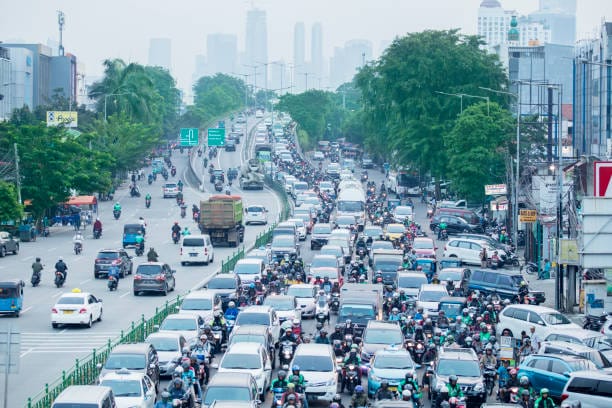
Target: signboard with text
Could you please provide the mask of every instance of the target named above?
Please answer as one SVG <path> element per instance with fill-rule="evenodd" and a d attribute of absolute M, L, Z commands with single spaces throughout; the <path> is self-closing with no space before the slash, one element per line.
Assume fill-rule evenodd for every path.
<path fill-rule="evenodd" d="M 46 121 L 48 127 L 53 126 L 57 126 L 62 125 L 66 127 L 76 128 L 78 125 L 78 113 L 75 111 L 46 111 Z"/>
<path fill-rule="evenodd" d="M 207 135 L 207 146 L 225 146 L 225 128 L 208 128 Z"/>
<path fill-rule="evenodd" d="M 520 211 L 519 218 L 519 222 L 524 223 L 533 223 L 537 221 L 537 211 L 535 210 L 531 210 L 521 209 Z"/>
<path fill-rule="evenodd" d="M 594 164 L 594 197 L 612 197 L 612 162 L 595 161 Z"/>
<path fill-rule="evenodd" d="M 506 184 L 496 184 L 494 185 L 485 185 L 485 195 L 503 195 L 507 194 L 507 188 Z"/>
<path fill-rule="evenodd" d="M 180 146 L 184 147 L 197 146 L 199 143 L 199 132 L 198 128 L 180 128 L 180 136 L 179 143 L 180 141 Z"/>

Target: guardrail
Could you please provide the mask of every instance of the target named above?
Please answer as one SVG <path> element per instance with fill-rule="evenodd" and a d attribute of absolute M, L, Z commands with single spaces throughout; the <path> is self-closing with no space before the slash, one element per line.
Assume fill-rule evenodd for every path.
<path fill-rule="evenodd" d="M 182 296 L 178 296 L 174 299 L 166 302 L 164 306 L 160 308 L 156 307 L 155 314 L 147 320 L 143 314 L 138 322 L 132 321 L 130 328 L 125 331 L 122 330 L 120 336 L 114 339 L 109 339 L 106 345 L 97 349 L 93 349 L 91 354 L 84 358 L 75 360 L 75 365 L 67 370 L 63 370 L 61 377 L 50 383 L 45 384 L 44 390 L 38 394 L 28 399 L 26 408 L 50 408 L 54 400 L 63 390 L 72 385 L 83 385 L 95 383 L 99 375 L 98 363 L 104 365 L 112 349 L 119 344 L 138 342 L 144 341 L 147 336 L 156 330 L 156 328 L 168 315 L 176 312 L 182 301 Z"/>
<path fill-rule="evenodd" d="M 282 207 L 280 213 L 280 221 L 283 221 L 289 218 L 291 214 L 291 207 L 289 199 L 284 187 L 281 183 L 273 179 L 270 175 L 266 175 L 265 179 L 265 183 L 280 196 L 281 200 Z"/>
<path fill-rule="evenodd" d="M 245 254 L 245 250 L 244 245 L 243 247 L 235 252 L 224 261 L 221 262 L 221 273 L 228 273 L 232 272 L 238 260 L 243 259 Z"/>

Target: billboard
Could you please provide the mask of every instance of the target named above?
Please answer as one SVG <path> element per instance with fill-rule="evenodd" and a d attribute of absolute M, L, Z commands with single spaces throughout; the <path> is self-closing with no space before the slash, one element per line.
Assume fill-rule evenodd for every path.
<path fill-rule="evenodd" d="M 74 128 L 78 127 L 78 113 L 75 111 L 46 111 L 47 126 L 55 126 L 64 125 L 65 127 L 69 127 Z"/>
<path fill-rule="evenodd" d="M 612 162 L 595 161 L 594 164 L 594 197 L 612 197 Z"/>

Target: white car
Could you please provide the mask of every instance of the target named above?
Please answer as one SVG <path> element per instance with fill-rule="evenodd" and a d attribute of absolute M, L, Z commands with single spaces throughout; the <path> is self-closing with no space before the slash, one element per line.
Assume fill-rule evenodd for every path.
<path fill-rule="evenodd" d="M 210 236 L 206 234 L 204 235 L 190 235 L 183 237 L 181 244 L 180 251 L 181 265 L 203 263 L 205 266 L 214 261 L 214 250 Z"/>
<path fill-rule="evenodd" d="M 497 332 L 501 333 L 505 330 L 509 330 L 512 336 L 519 336 L 522 331 L 529 332 L 531 326 L 535 327 L 535 332 L 542 340 L 552 333 L 561 330 L 577 330 L 582 328 L 576 324 L 571 322 L 566 316 L 554 309 L 542 306 L 528 305 L 522 305 L 518 304 L 505 307 L 499 315 L 499 322 L 497 326 Z"/>
<path fill-rule="evenodd" d="M 197 314 L 190 314 L 185 313 L 181 314 L 171 314 L 166 317 L 160 326 L 159 333 L 163 333 L 168 332 L 181 334 L 189 342 L 197 340 L 199 333 L 200 319 Z"/>
<path fill-rule="evenodd" d="M 259 395 L 262 401 L 271 383 L 271 374 L 272 370 L 268 353 L 262 344 L 245 342 L 232 344 L 227 350 L 219 363 L 218 372 L 245 373 L 250 373 L 256 381 Z"/>
<path fill-rule="evenodd" d="M 291 222 L 296 225 L 296 229 L 298 233 L 299 240 L 302 241 L 306 240 L 307 236 L 307 229 L 303 219 L 299 218 L 291 218 L 287 220 L 287 222 Z"/>
<path fill-rule="evenodd" d="M 413 221 L 414 214 L 412 206 L 397 206 L 393 211 L 393 217 L 395 221 L 399 223 L 404 223 L 406 219 L 407 220 L 409 221 Z"/>
<path fill-rule="evenodd" d="M 501 257 L 503 251 L 490 246 L 485 242 L 472 239 L 460 238 L 452 238 L 445 244 L 443 256 L 444 257 L 460 258 L 464 264 L 481 265 L 480 255 L 482 248 L 485 247 L 490 257 L 496 250 Z"/>
<path fill-rule="evenodd" d="M 179 191 L 178 185 L 175 183 L 165 183 L 162 190 L 163 190 L 163 198 L 173 198 L 177 196 Z"/>
<path fill-rule="evenodd" d="M 100 385 L 109 387 L 112 389 L 117 408 L 153 408 L 155 403 L 156 395 L 155 385 L 147 375 L 142 373 L 135 373 L 125 369 L 107 373 L 101 380 Z"/>
<path fill-rule="evenodd" d="M 316 161 L 323 161 L 325 160 L 325 156 L 323 152 L 319 151 L 315 151 L 313 155 L 313 160 Z"/>
<path fill-rule="evenodd" d="M 287 290 L 287 295 L 294 296 L 296 299 L 298 304 L 301 309 L 301 313 L 302 317 L 315 317 L 316 308 L 317 290 L 319 288 L 314 285 L 308 284 L 295 284 L 290 286 Z"/>
<path fill-rule="evenodd" d="M 188 346 L 186 339 L 178 333 L 159 333 L 155 332 L 150 334 L 145 340 L 145 343 L 153 345 L 157 352 L 159 368 L 160 372 L 159 373 L 160 377 L 164 376 L 171 377 L 182 356 L 182 351 L 185 346 Z"/>
<path fill-rule="evenodd" d="M 301 309 L 298 304 L 294 296 L 284 295 L 270 295 L 265 298 L 263 305 L 272 307 L 276 312 L 278 317 L 281 324 L 285 321 L 291 321 L 295 319 L 301 320 Z"/>
<path fill-rule="evenodd" d="M 265 268 L 264 261 L 260 259 L 253 258 L 239 259 L 234 267 L 233 273 L 239 276 L 241 281 L 243 284 L 253 282 L 258 279 L 261 279 L 263 273 Z"/>
<path fill-rule="evenodd" d="M 434 284 L 422 284 L 417 298 L 417 307 L 422 307 L 424 311 L 430 315 L 437 314 L 438 310 L 439 303 L 441 298 L 445 296 L 449 296 L 447 291 L 444 285 Z"/>
<path fill-rule="evenodd" d="M 205 289 L 190 291 L 183 299 L 178 313 L 191 315 L 196 314 L 206 321 L 212 320 L 214 311 L 221 308 L 221 299 L 218 293 Z"/>
<path fill-rule="evenodd" d="M 253 224 L 260 224 L 265 225 L 268 223 L 267 216 L 268 211 L 264 206 L 258 205 L 253 205 L 246 207 L 245 211 L 246 215 L 245 221 L 246 225 Z"/>
<path fill-rule="evenodd" d="M 272 336 L 272 340 L 275 345 L 277 343 L 280 336 L 280 321 L 274 309 L 269 306 L 257 305 L 245 307 L 237 316 L 233 330 L 241 326 L 248 325 L 258 325 L 268 327 Z"/>
<path fill-rule="evenodd" d="M 82 292 L 78 289 L 73 289 L 70 293 L 66 293 L 60 296 L 56 303 L 51 310 L 51 323 L 53 328 L 57 328 L 61 325 L 84 325 L 91 328 L 93 321 L 102 321 L 103 308 L 102 299 L 96 298 L 92 293 Z"/>
<path fill-rule="evenodd" d="M 336 363 L 334 355 L 331 346 L 327 344 L 303 343 L 298 345 L 294 357 L 290 366 L 298 365 L 306 383 L 306 393 L 314 396 L 316 400 L 332 401 L 337 392 L 337 381 L 338 377 Z"/>

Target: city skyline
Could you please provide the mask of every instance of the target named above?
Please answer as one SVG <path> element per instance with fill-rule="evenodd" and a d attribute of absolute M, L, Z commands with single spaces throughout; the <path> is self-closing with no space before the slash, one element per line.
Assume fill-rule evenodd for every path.
<path fill-rule="evenodd" d="M 247 13 L 252 4 L 235 2 L 232 7 L 216 3 L 188 1 L 188 9 L 172 7 L 157 0 L 152 0 L 150 6 L 145 9 L 111 0 L 103 4 L 84 4 L 76 0 L 62 0 L 53 4 L 40 0 L 26 0 L 13 4 L 0 14 L 0 39 L 5 42 L 16 40 L 32 43 L 43 43 L 57 38 L 56 10 L 61 8 L 65 12 L 64 43 L 65 51 L 76 55 L 87 68 L 86 77 L 96 77 L 102 73 L 102 61 L 107 58 L 121 58 L 129 62 L 147 63 L 149 41 L 154 38 L 170 38 L 172 42 L 172 72 L 178 80 L 179 85 L 189 93 L 192 83 L 196 55 L 206 55 L 205 44 L 207 35 L 215 33 L 231 34 L 237 37 L 239 55 L 245 52 Z M 294 61 L 294 30 L 296 22 L 303 22 L 308 29 L 320 21 L 323 35 L 322 41 L 323 71 L 327 70 L 335 48 L 355 39 L 366 39 L 374 45 L 373 58 L 377 57 L 381 50 L 380 44 L 388 44 L 394 37 L 426 29 L 440 29 L 459 28 L 466 34 L 477 34 L 477 13 L 481 0 L 465 0 L 460 2 L 447 0 L 424 4 L 397 0 L 384 0 L 377 2 L 362 0 L 348 1 L 340 0 L 331 5 L 320 0 L 287 3 L 279 0 L 260 0 L 253 5 L 266 12 L 266 61 L 283 60 L 288 63 Z M 601 0 L 581 0 L 577 6 L 577 39 L 594 37 L 602 17 L 612 18 L 612 2 Z M 503 8 L 517 10 L 519 14 L 526 15 L 536 10 L 540 4 L 531 0 L 500 0 Z M 111 21 L 114 30 L 107 30 Z M 541 4 L 551 0 L 540 0 Z"/>

